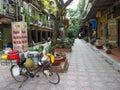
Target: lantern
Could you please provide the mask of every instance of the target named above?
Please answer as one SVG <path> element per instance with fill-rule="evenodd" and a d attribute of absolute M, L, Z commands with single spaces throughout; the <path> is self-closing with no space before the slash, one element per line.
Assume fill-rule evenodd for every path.
<path fill-rule="evenodd" d="M 99 18 L 101 17 L 101 12 L 99 11 L 96 13 L 96 17 Z"/>

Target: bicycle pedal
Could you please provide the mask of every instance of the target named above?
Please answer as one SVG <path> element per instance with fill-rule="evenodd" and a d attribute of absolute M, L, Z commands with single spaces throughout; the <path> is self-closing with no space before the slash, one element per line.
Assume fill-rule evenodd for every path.
<path fill-rule="evenodd" d="M 39 77 L 41 75 L 36 75 L 36 77 Z"/>

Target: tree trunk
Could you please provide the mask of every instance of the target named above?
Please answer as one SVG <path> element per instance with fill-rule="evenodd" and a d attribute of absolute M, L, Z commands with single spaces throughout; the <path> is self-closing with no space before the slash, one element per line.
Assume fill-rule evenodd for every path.
<path fill-rule="evenodd" d="M 57 42 L 57 38 L 59 31 L 60 20 L 59 17 L 54 21 L 54 31 L 51 43 L 51 47 L 53 47 L 51 51 L 52 54 L 54 54 L 55 48 L 55 46 Z"/>

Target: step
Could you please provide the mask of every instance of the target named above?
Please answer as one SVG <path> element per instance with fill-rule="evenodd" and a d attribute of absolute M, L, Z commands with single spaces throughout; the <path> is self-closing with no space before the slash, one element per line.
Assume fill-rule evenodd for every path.
<path fill-rule="evenodd" d="M 52 66 L 54 71 L 56 71 L 60 73 L 63 73 L 67 71 L 69 64 L 67 58 L 64 62 L 63 60 L 59 65 Z"/>

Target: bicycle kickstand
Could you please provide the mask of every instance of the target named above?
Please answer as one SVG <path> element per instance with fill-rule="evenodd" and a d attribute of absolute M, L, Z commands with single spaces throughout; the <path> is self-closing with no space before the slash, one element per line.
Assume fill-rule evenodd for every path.
<path fill-rule="evenodd" d="M 23 84 L 25 81 L 26 80 L 23 80 L 19 87 L 20 88 L 21 88 Z"/>

